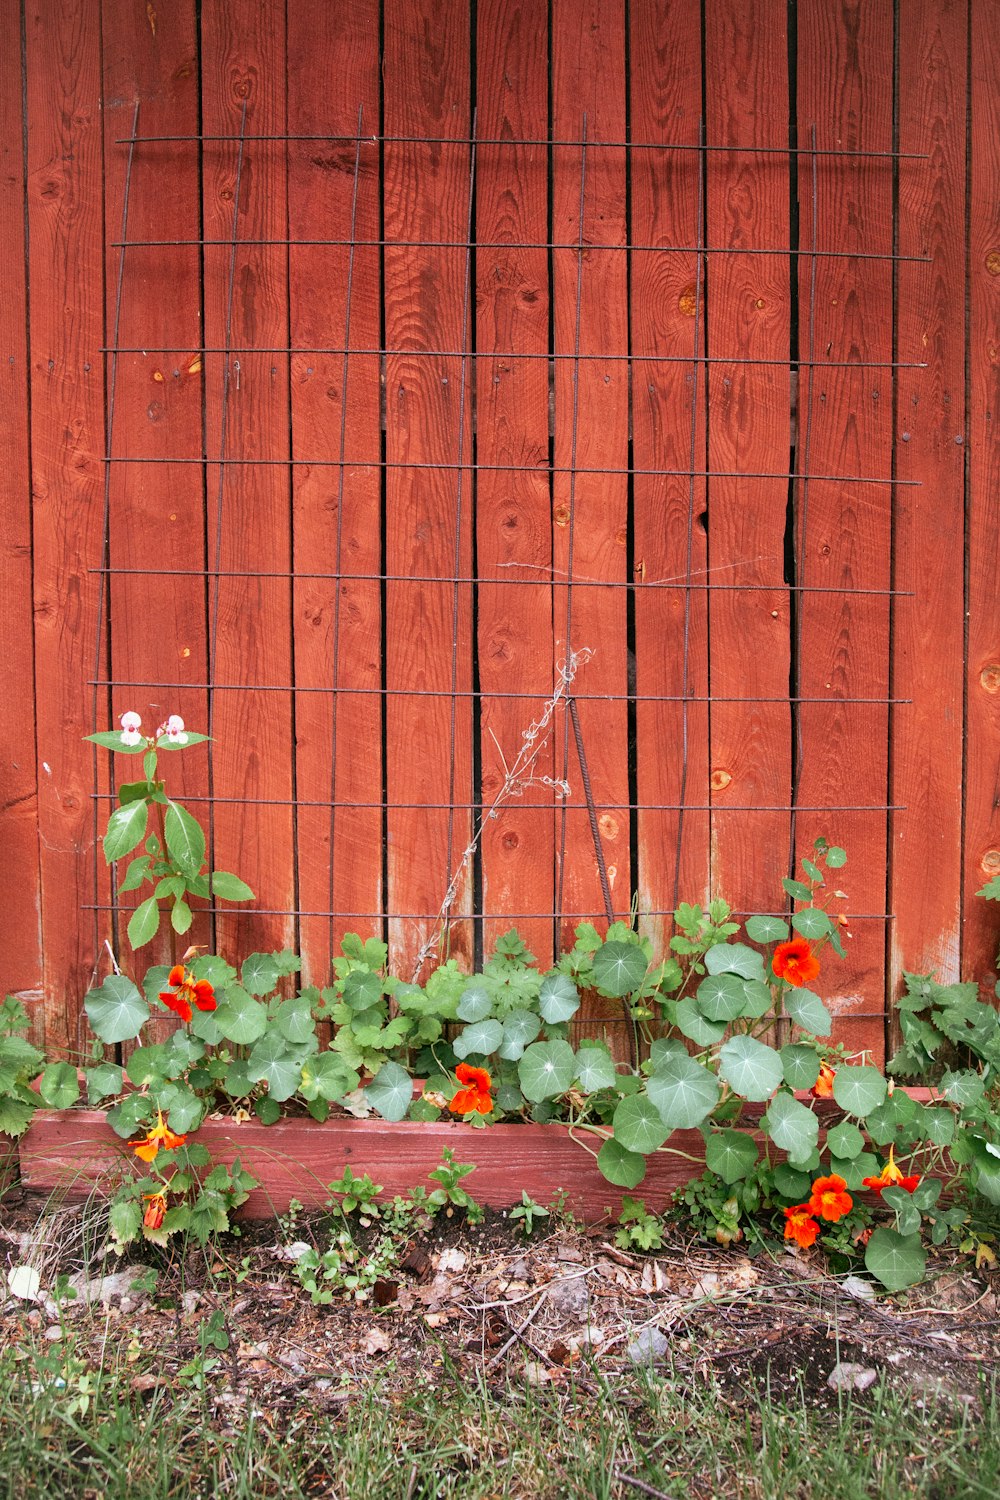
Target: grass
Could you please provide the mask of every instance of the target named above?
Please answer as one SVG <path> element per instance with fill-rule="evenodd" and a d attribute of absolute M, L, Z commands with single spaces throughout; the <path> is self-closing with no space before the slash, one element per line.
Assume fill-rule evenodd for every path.
<path fill-rule="evenodd" d="M 537 1387 L 507 1378 L 488 1385 L 471 1361 L 467 1372 L 445 1357 L 434 1358 L 421 1381 L 396 1382 L 391 1365 L 364 1385 L 256 1408 L 249 1396 L 221 1405 L 215 1398 L 228 1387 L 225 1364 L 171 1383 L 153 1382 L 162 1364 L 114 1324 L 97 1356 L 85 1354 L 70 1329 L 54 1343 L 30 1333 L 0 1351 L 0 1496 L 8 1500 L 159 1500 L 206 1495 L 251 1500 L 324 1496 L 347 1500 L 603 1500 L 648 1496 L 861 1500 L 868 1497 L 991 1497 L 1000 1492 L 1000 1419 L 995 1390 L 984 1385 L 978 1414 L 950 1407 L 927 1410 L 877 1386 L 855 1401 L 832 1398 L 826 1407 L 771 1399 L 767 1391 L 745 1391 L 736 1402 L 711 1384 L 685 1389 L 665 1374 L 640 1372 L 612 1379 L 585 1369 L 579 1385 Z M 333 1413 L 316 1410 L 325 1399 Z"/>

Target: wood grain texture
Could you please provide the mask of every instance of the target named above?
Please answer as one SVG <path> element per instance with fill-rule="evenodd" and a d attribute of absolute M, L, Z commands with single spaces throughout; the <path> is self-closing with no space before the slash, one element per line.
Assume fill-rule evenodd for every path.
<path fill-rule="evenodd" d="M 964 0 L 912 0 L 899 11 L 905 42 L 900 51 L 898 148 L 925 159 L 899 162 L 899 252 L 930 258 L 930 264 L 900 262 L 897 274 L 897 348 L 900 361 L 926 362 L 927 369 L 899 371 L 895 447 L 897 476 L 920 486 L 897 490 L 894 525 L 895 585 L 918 590 L 916 597 L 895 602 L 893 637 L 893 696 L 913 701 L 891 712 L 892 800 L 906 809 L 891 818 L 891 907 L 889 998 L 898 996 L 903 971 L 938 974 L 944 983 L 960 978 L 963 731 L 963 680 L 957 672 L 936 670 L 935 663 L 960 661 L 964 647 L 964 473 L 966 446 L 962 441 L 965 393 L 962 269 L 966 260 L 964 163 L 968 3 Z"/>
<path fill-rule="evenodd" d="M 0 650 L 12 708 L 0 725 L 0 835 L 5 853 L 0 872 L 0 910 L 4 915 L 6 967 L 4 989 L 20 996 L 30 1009 L 36 1040 L 44 1042 L 39 868 L 32 593 L 31 500 L 28 409 L 29 379 L 26 319 L 25 208 L 25 163 L 22 126 L 22 58 L 20 5 L 14 0 L 2 0 L 0 7 L 0 251 L 5 269 L 0 282 L 0 408 L 6 414 L 4 452 L 6 479 L 5 502 L 0 509 L 0 595 L 6 603 L 0 614 Z"/>
<path fill-rule="evenodd" d="M 634 533 L 637 825 L 639 910 L 672 911 L 678 899 L 704 903 L 710 896 L 709 828 L 705 811 L 675 811 L 682 802 L 708 803 L 707 631 L 705 481 L 683 471 L 705 469 L 704 365 L 674 362 L 706 354 L 705 275 L 690 248 L 698 245 L 701 165 L 697 151 L 635 151 L 630 189 L 632 241 L 637 246 L 663 245 L 662 253 L 633 252 L 631 259 L 631 346 L 634 355 L 632 401 L 634 480 Z M 630 8 L 632 58 L 630 112 L 633 140 L 698 146 L 702 110 L 700 16 L 682 0 L 638 0 Z M 658 952 L 665 951 L 672 927 L 667 917 L 654 915 L 643 922 Z M 704 701 L 684 705 L 676 699 L 692 694 Z M 641 474 L 643 469 L 679 471 L 671 474 Z M 676 590 L 654 584 L 677 580 Z M 651 701 L 656 694 L 676 701 Z"/>
<path fill-rule="evenodd" d="M 477 8 L 478 132 L 484 138 L 512 143 L 478 148 L 476 234 L 484 247 L 477 252 L 476 339 L 477 462 L 482 466 L 477 475 L 478 644 L 483 803 L 492 804 L 523 747 L 522 737 L 552 691 L 552 525 L 547 468 L 549 427 L 547 362 L 549 303 L 547 252 L 547 153 L 544 146 L 524 146 L 513 142 L 544 139 L 547 129 L 548 32 L 545 0 L 487 0 Z M 483 923 L 486 954 L 512 922 L 503 913 L 552 912 L 554 895 L 555 822 L 551 796 L 541 785 L 504 804 L 499 819 L 486 821 L 481 845 L 483 909 L 497 918 Z M 515 923 L 543 967 L 553 957 L 553 925 L 550 916 Z M 534 762 L 535 774 L 552 777 L 557 735 L 550 730 L 546 747 Z M 534 357 L 509 358 L 512 350 Z M 537 699 L 503 695 L 535 694 Z"/>
<path fill-rule="evenodd" d="M 131 135 L 137 101 L 139 134 L 172 134 L 187 128 L 198 112 L 198 47 L 193 0 L 156 11 L 155 22 L 130 0 L 105 0 L 102 8 L 107 309 L 108 342 L 124 348 L 140 347 L 147 352 L 110 358 L 107 400 L 113 417 L 109 472 L 109 566 L 114 570 L 106 587 L 111 616 L 111 677 L 119 686 L 111 691 L 110 728 L 126 710 L 138 711 L 149 734 L 175 712 L 193 729 L 205 732 L 208 720 L 207 694 L 199 687 L 159 688 L 158 683 L 205 683 L 207 674 L 204 474 L 195 460 L 201 457 L 204 362 L 201 356 L 201 256 L 197 245 L 121 248 L 124 193 L 129 188 L 125 240 L 197 240 L 200 235 L 200 180 L 197 145 L 182 142 L 137 145 L 129 172 L 129 147 L 121 141 Z M 206 796 L 207 751 L 200 747 L 161 758 L 169 796 Z M 138 967 L 171 960 L 166 919 L 157 940 L 138 954 Z M 127 964 L 131 953 L 125 931 L 128 915 L 150 889 L 124 896 L 117 944 Z M 210 918 L 200 914 L 177 950 L 210 940 Z M 113 769 L 119 782 L 135 779 L 136 762 L 117 756 Z M 204 804 L 190 807 L 205 822 Z M 102 824 L 110 808 L 102 803 Z"/>
<path fill-rule="evenodd" d="M 391 466 L 386 473 L 386 680 L 392 696 L 387 731 L 389 961 L 408 978 L 421 945 L 440 924 L 421 915 L 438 911 L 471 835 L 472 768 L 471 719 L 472 646 L 471 589 L 466 585 L 455 585 L 427 580 L 471 576 L 473 475 L 454 466 L 472 462 L 469 404 L 473 379 L 471 362 L 432 351 L 463 351 L 475 312 L 467 295 L 471 157 L 467 145 L 387 143 L 384 162 L 385 301 L 386 368 L 386 457 Z M 467 139 L 470 131 L 469 11 L 459 0 L 387 0 L 384 10 L 384 127 L 387 135 Z M 468 963 L 473 952 L 471 924 L 456 921 L 445 950 Z M 466 866 L 450 910 L 458 917 L 471 909 L 471 869 Z M 458 241 L 459 248 L 410 248 L 406 241 Z M 407 696 L 411 689 L 428 690 L 436 696 Z M 464 697 L 448 700 L 454 686 Z"/>
<path fill-rule="evenodd" d="M 42 916 L 44 935 L 45 1044 L 50 1058 L 75 1049 L 82 1040 L 80 1003 L 94 972 L 96 937 L 107 929 L 86 907 L 95 900 L 95 860 L 92 807 L 93 754 L 82 738 L 91 728 L 98 590 L 94 568 L 100 563 L 103 505 L 103 292 L 100 30 L 91 0 L 35 0 L 25 13 L 28 131 L 29 339 L 31 366 L 31 434 L 36 696 L 39 748 L 39 818 Z"/>
<path fill-rule="evenodd" d="M 209 463 L 207 474 L 208 566 L 249 576 L 219 577 L 209 597 L 209 659 L 215 682 L 240 688 L 213 693 L 215 864 L 245 878 L 256 893 L 258 911 L 217 917 L 217 948 L 237 960 L 254 949 L 296 945 L 296 894 L 292 807 L 293 767 L 292 693 L 261 689 L 291 684 L 291 585 L 287 577 L 253 577 L 256 569 L 290 573 L 290 471 L 279 463 L 289 452 L 288 358 L 280 354 L 235 353 L 224 415 L 222 356 L 206 357 L 206 428 L 209 455 L 219 455 L 223 421 L 226 425 L 226 456 L 249 461 L 224 468 L 221 528 L 218 521 L 219 468 Z M 283 133 L 286 124 L 285 6 L 260 0 L 234 0 L 202 11 L 202 120 L 205 133 L 238 136 L 245 102 L 248 134 Z M 282 245 L 242 246 L 237 250 L 232 288 L 231 346 L 286 349 L 288 340 L 287 250 Z M 207 346 L 225 345 L 233 210 L 237 192 L 238 147 L 230 141 L 205 144 L 203 185 L 205 236 L 227 243 L 206 249 L 204 298 Z M 247 142 L 238 187 L 237 235 L 240 240 L 287 237 L 285 149 L 281 142 Z"/>
<path fill-rule="evenodd" d="M 707 163 L 707 234 L 710 245 L 728 252 L 709 257 L 707 291 L 708 348 L 713 360 L 708 372 L 708 425 L 707 560 L 710 584 L 729 586 L 709 593 L 710 669 L 710 786 L 713 890 L 736 906 L 751 910 L 775 910 L 787 864 L 789 816 L 777 809 L 789 806 L 791 786 L 791 713 L 789 705 L 790 602 L 783 575 L 788 481 L 749 475 L 787 473 L 790 441 L 790 376 L 783 364 L 789 357 L 790 298 L 787 262 L 780 256 L 754 255 L 752 249 L 784 248 L 789 242 L 788 161 L 782 156 L 741 152 L 710 154 Z M 784 8 L 759 0 L 711 0 L 706 11 L 706 133 L 709 146 L 784 148 L 787 144 L 787 40 Z"/>
<path fill-rule="evenodd" d="M 291 420 L 293 468 L 295 708 L 298 896 L 303 911 L 326 911 L 332 904 L 336 919 L 302 917 L 301 942 L 305 979 L 323 984 L 330 975 L 330 958 L 345 930 L 381 936 L 381 919 L 351 915 L 382 910 L 382 750 L 381 653 L 380 365 L 377 355 L 353 355 L 346 365 L 342 355 L 307 352 L 293 355 L 291 365 Z M 293 240 L 351 240 L 372 241 L 379 239 L 380 189 L 378 148 L 371 140 L 379 121 L 379 8 L 376 2 L 318 8 L 304 0 L 288 0 L 288 130 L 309 135 L 355 136 L 360 107 L 366 140 L 359 153 L 355 140 L 321 139 L 289 145 L 289 227 Z M 290 250 L 290 331 L 293 350 L 345 346 L 373 350 L 379 346 L 380 252 L 372 243 L 360 247 L 296 245 Z M 341 439 L 345 401 L 348 411 L 342 456 Z M 335 771 L 335 813 L 328 808 Z M 327 82 L 333 75 L 340 81 L 331 93 Z"/>
<path fill-rule="evenodd" d="M 580 701 L 579 716 L 615 914 L 628 915 L 631 876 L 629 827 L 626 599 L 624 589 L 568 588 L 561 582 L 626 581 L 628 513 L 628 364 L 601 356 L 626 350 L 628 337 L 625 171 L 624 151 L 594 144 L 585 152 L 574 146 L 553 148 L 552 221 L 555 241 L 574 246 L 580 242 L 583 196 L 583 253 L 567 248 L 553 251 L 554 344 L 555 364 L 555 462 L 558 470 L 553 487 L 556 659 L 565 659 L 568 649 L 591 648 L 595 653 L 573 685 L 580 694 L 614 694 L 614 702 Z M 555 140 L 581 140 L 585 121 L 588 142 L 622 142 L 625 128 L 625 16 L 621 0 L 555 1 L 552 7 L 552 129 Z M 560 944 L 572 947 L 574 926 L 583 917 L 605 923 L 603 898 L 574 739 L 568 731 L 556 757 L 557 775 L 566 767 L 572 791 L 566 816 L 563 867 L 557 874 L 561 896 Z M 621 1005 L 587 999 L 579 1022 L 610 1020 L 613 1034 L 620 1032 Z M 557 840 L 561 852 L 564 838 L 561 816 Z"/>
<path fill-rule="evenodd" d="M 972 131 L 969 192 L 970 228 L 969 342 L 968 599 L 967 775 L 965 793 L 965 854 L 963 892 L 965 931 L 962 960 L 963 977 L 980 981 L 991 998 L 997 976 L 998 908 L 975 895 L 985 882 L 1000 873 L 1000 619 L 997 608 L 1000 580 L 997 541 L 1000 530 L 1000 445 L 998 439 L 1000 344 L 1000 209 L 996 189 L 1000 167 L 1000 99 L 996 85 L 1000 66 L 1000 42 L 993 7 L 976 0 L 971 13 L 971 91 Z"/>
<path fill-rule="evenodd" d="M 884 806 L 887 800 L 888 709 L 882 704 L 838 702 L 848 698 L 887 699 L 890 661 L 889 599 L 839 590 L 886 590 L 891 586 L 892 494 L 890 484 L 812 480 L 796 490 L 796 550 L 804 561 L 800 584 L 832 592 L 800 594 L 801 657 L 798 690 L 803 698 L 834 700 L 799 704 L 798 723 L 801 764 L 797 798 L 805 807 Z M 892 269 L 888 262 L 861 258 L 892 252 L 892 163 L 885 159 L 820 160 L 814 177 L 809 156 L 800 158 L 801 246 L 857 253 L 846 257 L 816 259 L 813 297 L 813 260 L 804 253 L 799 264 L 800 325 L 805 330 L 813 301 L 815 359 L 855 363 L 893 359 Z M 808 145 L 806 121 L 817 121 L 817 145 L 888 153 L 893 145 L 892 79 L 883 62 L 893 51 L 891 8 L 806 0 L 799 8 L 798 107 L 800 145 Z M 886 909 L 887 816 L 877 812 L 800 813 L 797 823 L 797 856 L 808 855 L 818 834 L 846 848 L 850 862 L 837 881 L 849 893 L 848 912 L 874 914 L 853 921 L 846 963 L 828 958 L 823 993 L 836 1018 L 834 1037 L 881 1060 L 884 1047 L 886 925 L 878 916 Z M 828 367 L 803 372 L 797 462 L 809 474 L 890 479 L 892 463 L 891 371 Z"/>

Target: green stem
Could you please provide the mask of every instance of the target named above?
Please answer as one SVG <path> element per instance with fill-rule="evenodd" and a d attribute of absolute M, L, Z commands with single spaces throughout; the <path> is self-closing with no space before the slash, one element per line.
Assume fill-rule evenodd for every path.
<path fill-rule="evenodd" d="M 162 859 L 166 859 L 167 848 L 165 833 L 165 817 L 162 802 L 156 800 L 155 804 L 157 816 Z M 168 921 L 170 949 L 171 969 L 177 964 L 177 935 L 172 923 Z"/>

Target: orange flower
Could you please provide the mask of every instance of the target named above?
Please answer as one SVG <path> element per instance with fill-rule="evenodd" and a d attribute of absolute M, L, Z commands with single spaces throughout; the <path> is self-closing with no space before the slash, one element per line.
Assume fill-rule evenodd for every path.
<path fill-rule="evenodd" d="M 889 1158 L 880 1175 L 863 1179 L 863 1185 L 880 1195 L 885 1187 L 892 1185 L 901 1187 L 908 1193 L 913 1194 L 921 1179 L 919 1175 L 905 1176 L 894 1162 L 893 1146 L 889 1147 Z"/>
<path fill-rule="evenodd" d="M 187 1135 L 177 1135 L 164 1124 L 162 1113 L 157 1110 L 157 1125 L 149 1130 L 144 1140 L 137 1143 L 132 1143 L 132 1148 L 140 1159 L 148 1163 L 153 1161 L 161 1147 L 166 1150 L 172 1150 L 186 1144 Z"/>
<path fill-rule="evenodd" d="M 854 1200 L 846 1190 L 846 1180 L 836 1174 L 814 1180 L 808 1209 L 818 1217 L 831 1222 L 836 1222 L 851 1212 Z"/>
<path fill-rule="evenodd" d="M 808 1203 L 784 1209 L 786 1218 L 785 1239 L 793 1241 L 803 1248 L 808 1248 L 814 1243 L 819 1233 L 819 1225 L 812 1216 L 812 1205 Z"/>
<path fill-rule="evenodd" d="M 142 1220 L 144 1226 L 153 1229 L 158 1229 L 162 1224 L 165 1214 L 167 1205 L 165 1197 L 161 1192 L 149 1195 L 144 1195 L 144 1199 L 148 1204 Z"/>
<path fill-rule="evenodd" d="M 493 1102 L 490 1091 L 491 1087 L 491 1079 L 488 1071 L 461 1063 L 456 1068 L 456 1079 L 467 1086 L 456 1093 L 449 1104 L 449 1108 L 453 1113 L 462 1114 L 472 1113 L 489 1114 L 493 1108 Z"/>
<path fill-rule="evenodd" d="M 821 1064 L 818 1077 L 811 1091 L 815 1098 L 827 1098 L 832 1097 L 835 1071 L 825 1060 Z"/>
<path fill-rule="evenodd" d="M 191 972 L 181 964 L 175 964 L 168 975 L 168 984 L 176 987 L 176 991 L 160 992 L 159 999 L 186 1023 L 192 1020 L 192 1005 L 203 1011 L 211 1011 L 217 1008 L 213 985 L 208 980 L 196 980 Z"/>
<path fill-rule="evenodd" d="M 772 969 L 776 976 L 792 986 L 797 988 L 817 977 L 820 971 L 820 965 L 807 940 L 803 938 L 797 938 L 777 945 L 772 960 Z"/>

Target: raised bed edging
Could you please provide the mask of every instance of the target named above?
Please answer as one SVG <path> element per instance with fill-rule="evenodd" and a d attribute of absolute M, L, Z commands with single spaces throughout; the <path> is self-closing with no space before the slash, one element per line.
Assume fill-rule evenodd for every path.
<path fill-rule="evenodd" d="M 474 1199 L 497 1210 L 520 1202 L 522 1190 L 545 1206 L 562 1190 L 567 1208 L 589 1223 L 619 1214 L 623 1191 L 606 1181 L 580 1139 L 596 1150 L 600 1138 L 582 1130 L 574 1140 L 564 1124 L 511 1123 L 478 1128 L 463 1123 L 337 1119 L 320 1123 L 310 1119 L 288 1119 L 266 1127 L 257 1122 L 208 1119 L 195 1134 L 216 1161 L 231 1164 L 236 1157 L 262 1182 L 239 1212 L 246 1218 L 264 1219 L 286 1211 L 293 1197 L 309 1208 L 324 1205 L 330 1184 L 349 1166 L 358 1176 L 366 1172 L 391 1196 L 427 1182 L 427 1174 L 440 1164 L 444 1147 L 451 1148 L 457 1161 L 477 1166 L 465 1184 Z M 105 1110 L 38 1111 L 18 1144 L 22 1186 L 76 1200 L 115 1187 L 117 1174 L 139 1165 L 129 1146 L 107 1124 Z M 652 1209 L 661 1212 L 675 1189 L 704 1171 L 704 1142 L 699 1130 L 674 1132 L 668 1145 L 688 1155 L 655 1153 L 648 1158 L 646 1177 L 634 1191 Z M 832 1100 L 817 1101 L 815 1109 L 826 1126 L 843 1116 Z M 933 1090 L 913 1088 L 906 1091 L 919 1102 L 927 1102 Z"/>

